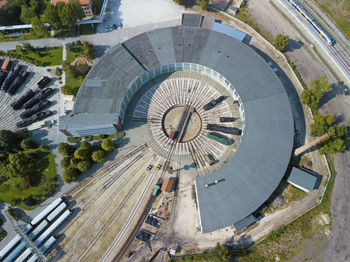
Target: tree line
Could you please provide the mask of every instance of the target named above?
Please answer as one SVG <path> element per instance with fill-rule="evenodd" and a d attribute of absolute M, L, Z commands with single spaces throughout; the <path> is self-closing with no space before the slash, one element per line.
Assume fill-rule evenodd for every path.
<path fill-rule="evenodd" d="M 64 158 L 61 160 L 60 165 L 63 169 L 63 180 L 67 183 L 76 182 L 80 175 L 88 171 L 92 166 L 94 162 L 100 163 L 105 161 L 107 157 L 108 153 L 114 151 L 117 147 L 110 138 L 106 138 L 101 141 L 101 146 L 92 145 L 86 140 L 82 141 L 79 147 L 75 147 L 67 143 L 58 143 L 58 151 Z"/>
<path fill-rule="evenodd" d="M 66 4 L 63 2 L 58 2 L 56 6 L 48 2 L 41 0 L 12 0 L 0 9 L 0 25 L 27 24 L 32 24 L 32 28 L 34 33 L 39 36 L 49 36 L 48 27 L 43 24 L 48 22 L 51 26 L 51 27 L 57 30 L 62 28 L 65 24 L 70 31 L 74 30 L 76 22 L 84 17 L 84 13 L 78 0 L 71 0 Z"/>

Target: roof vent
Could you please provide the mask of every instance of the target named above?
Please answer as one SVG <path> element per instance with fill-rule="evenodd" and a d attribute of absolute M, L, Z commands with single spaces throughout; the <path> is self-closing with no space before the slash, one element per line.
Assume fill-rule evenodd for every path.
<path fill-rule="evenodd" d="M 218 182 L 218 180 L 213 181 L 215 182 L 216 185 Z"/>
<path fill-rule="evenodd" d="M 206 189 L 208 186 L 208 184 L 205 184 Z"/>

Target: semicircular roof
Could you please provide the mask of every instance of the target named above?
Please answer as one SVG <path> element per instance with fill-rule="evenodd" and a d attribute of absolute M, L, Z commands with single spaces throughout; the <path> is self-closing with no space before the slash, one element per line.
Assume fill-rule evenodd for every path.
<path fill-rule="evenodd" d="M 279 184 L 286 171 L 291 155 L 293 145 L 294 129 L 293 117 L 290 104 L 282 83 L 265 61 L 250 47 L 224 34 L 207 29 L 191 26 L 177 26 L 168 28 L 159 29 L 140 34 L 110 49 L 91 70 L 84 81 L 77 96 L 73 112 L 79 113 L 102 114 L 106 113 L 119 115 L 123 98 L 126 94 L 127 88 L 137 77 L 146 72 L 167 64 L 186 62 L 198 64 L 211 68 L 225 77 L 236 89 L 243 103 L 245 114 L 245 128 L 241 143 L 236 153 L 225 165 L 213 173 L 196 179 L 196 190 L 202 228 L 202 232 L 210 232 L 230 225 L 248 216 L 266 201 Z M 219 183 L 213 184 L 216 179 Z"/>

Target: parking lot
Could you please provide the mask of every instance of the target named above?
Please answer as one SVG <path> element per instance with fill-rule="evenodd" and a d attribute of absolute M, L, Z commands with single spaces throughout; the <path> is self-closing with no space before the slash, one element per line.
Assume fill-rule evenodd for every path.
<path fill-rule="evenodd" d="M 107 7 L 104 19 L 102 23 L 98 25 L 97 32 L 102 33 L 107 31 L 108 32 L 115 30 L 119 30 L 116 28 L 122 28 L 133 27 L 153 23 L 168 21 L 170 17 L 173 19 L 180 18 L 183 12 L 184 12 L 184 8 L 175 4 L 172 0 L 155 0 L 149 1 L 141 0 L 110 0 Z"/>

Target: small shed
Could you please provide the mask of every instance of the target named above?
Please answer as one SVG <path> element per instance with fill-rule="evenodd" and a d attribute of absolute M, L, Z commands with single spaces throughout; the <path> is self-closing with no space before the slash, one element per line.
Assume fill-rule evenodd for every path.
<path fill-rule="evenodd" d="M 315 187 L 318 177 L 304 169 L 293 167 L 293 168 L 289 177 L 287 181 L 295 187 L 305 192 L 309 192 L 313 190 Z"/>
<path fill-rule="evenodd" d="M 173 179 L 167 178 L 169 179 L 164 179 L 163 182 L 161 190 L 164 192 L 169 192 L 167 193 L 171 192 L 173 187 L 174 181 Z"/>

